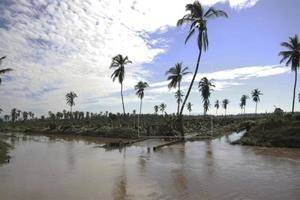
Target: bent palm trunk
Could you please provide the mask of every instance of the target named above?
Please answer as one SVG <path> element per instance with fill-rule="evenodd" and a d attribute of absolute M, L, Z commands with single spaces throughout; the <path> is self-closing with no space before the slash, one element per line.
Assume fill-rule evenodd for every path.
<path fill-rule="evenodd" d="M 178 123 L 179 127 L 178 127 L 180 134 L 181 132 L 181 137 L 184 138 L 183 120 L 183 115 L 182 117 L 183 110 L 188 98 L 190 93 L 196 77 L 198 70 L 200 62 L 202 52 L 201 48 L 199 51 L 199 55 L 198 55 L 196 68 L 193 76 L 192 80 L 188 89 L 188 91 L 181 106 L 181 108 L 178 118 Z"/>

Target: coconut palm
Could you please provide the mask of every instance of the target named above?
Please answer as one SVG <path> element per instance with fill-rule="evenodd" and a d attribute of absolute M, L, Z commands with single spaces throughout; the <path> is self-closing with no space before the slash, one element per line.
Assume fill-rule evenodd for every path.
<path fill-rule="evenodd" d="M 222 105 L 225 111 L 225 117 L 226 115 L 227 109 L 228 103 L 229 105 L 229 100 L 228 99 L 224 99 L 222 102 Z"/>
<path fill-rule="evenodd" d="M 178 104 L 179 106 L 182 101 L 182 97 L 184 96 L 181 90 L 177 90 L 175 93 L 175 95 L 174 95 L 176 99 L 177 104 Z M 178 111 L 177 109 L 177 113 L 178 115 Z"/>
<path fill-rule="evenodd" d="M 123 96 L 123 83 L 125 76 L 125 65 L 132 63 L 128 58 L 127 56 L 125 57 L 124 57 L 120 54 L 112 58 L 112 62 L 110 66 L 110 68 L 114 68 L 116 70 L 112 73 L 111 77 L 113 80 L 114 82 L 117 78 L 121 86 L 121 97 L 123 109 L 123 113 L 125 117 L 126 111 L 125 113 L 125 108 Z"/>
<path fill-rule="evenodd" d="M 254 89 L 251 94 L 252 98 L 252 100 L 256 103 L 255 110 L 255 114 L 257 114 L 257 105 L 260 100 L 260 96 L 263 95 L 261 91 L 258 89 Z"/>
<path fill-rule="evenodd" d="M 281 46 L 286 48 L 288 50 L 284 51 L 282 51 L 278 54 L 283 57 L 282 58 L 280 62 L 281 63 L 285 62 L 286 66 L 292 65 L 291 66 L 291 70 L 294 71 L 295 75 L 294 81 L 293 98 L 292 109 L 292 113 L 294 113 L 294 108 L 296 91 L 297 81 L 297 69 L 299 68 L 300 64 L 300 42 L 298 38 L 298 35 L 293 36 L 295 37 L 290 37 L 288 42 L 285 42 L 281 43 Z"/>
<path fill-rule="evenodd" d="M 159 107 L 159 108 L 162 113 L 162 115 L 163 115 L 166 109 L 167 105 L 165 103 L 161 103 Z"/>
<path fill-rule="evenodd" d="M 213 85 L 212 81 L 207 79 L 208 78 L 204 77 L 199 81 L 199 83 L 198 87 L 201 94 L 203 105 L 204 110 L 204 114 L 205 116 L 209 108 L 210 104 L 210 100 L 209 100 L 211 93 L 213 87 L 215 87 L 215 85 Z"/>
<path fill-rule="evenodd" d="M 0 75 L 3 74 L 7 73 L 13 70 L 10 68 L 6 68 L 4 69 L 0 69 Z M 1 65 L 2 61 L 7 57 L 5 56 L 4 56 L 0 58 L 0 63 Z M 2 82 L 2 80 L 0 76 L 0 85 Z"/>
<path fill-rule="evenodd" d="M 215 9 L 216 8 L 211 7 L 204 11 L 204 9 L 200 3 L 199 1 L 194 1 L 194 3 L 186 5 L 186 10 L 188 13 L 178 20 L 177 25 L 178 26 L 180 26 L 184 24 L 190 24 L 190 27 L 189 32 L 186 38 L 185 43 L 197 32 L 197 42 L 199 51 L 197 61 L 196 67 L 191 81 L 186 95 L 183 102 L 179 115 L 179 120 L 181 124 L 181 129 L 182 135 L 183 137 L 183 127 L 182 116 L 183 110 L 188 98 L 194 83 L 198 70 L 201 56 L 203 51 L 205 52 L 208 48 L 209 44 L 208 40 L 207 23 L 208 20 L 218 17 L 227 17 L 227 15 L 224 11 Z"/>
<path fill-rule="evenodd" d="M 140 99 L 140 112 L 138 116 L 138 127 L 139 129 L 140 121 L 140 117 L 142 110 L 142 100 L 144 96 L 144 92 L 145 88 L 149 87 L 149 84 L 148 86 L 147 82 L 139 81 L 135 86 L 136 94 Z"/>
<path fill-rule="evenodd" d="M 220 106 L 219 101 L 220 100 L 216 100 L 215 104 L 214 105 L 215 109 L 216 107 L 216 115 L 217 113 L 217 112 Z"/>
<path fill-rule="evenodd" d="M 72 115 L 72 108 L 75 104 L 75 98 L 77 98 L 77 94 L 74 92 L 72 91 L 66 94 L 66 104 L 70 106 L 70 111 Z"/>
<path fill-rule="evenodd" d="M 159 108 L 159 106 L 157 105 L 154 106 L 154 111 L 156 115 L 157 115 Z"/>
<path fill-rule="evenodd" d="M 248 100 L 249 98 L 250 97 L 246 95 L 242 95 L 241 99 L 240 100 L 240 105 L 241 109 L 243 109 L 245 115 L 245 110 L 247 98 Z"/>
<path fill-rule="evenodd" d="M 170 82 L 168 85 L 168 87 L 169 89 L 178 87 L 178 91 L 181 91 L 181 83 L 183 76 L 187 75 L 189 72 L 188 71 L 188 67 L 183 67 L 183 63 L 176 63 L 175 66 L 170 68 L 166 73 L 167 76 L 168 74 L 167 80 L 171 81 Z M 182 99 L 181 95 L 178 95 L 179 99 L 177 99 L 177 105 L 178 103 L 177 110 L 177 114 L 179 114 L 180 104 L 182 102 L 181 98 Z"/>
<path fill-rule="evenodd" d="M 187 109 L 189 113 L 189 116 L 192 110 L 192 106 L 193 106 L 190 101 L 189 103 L 188 101 L 187 105 Z"/>

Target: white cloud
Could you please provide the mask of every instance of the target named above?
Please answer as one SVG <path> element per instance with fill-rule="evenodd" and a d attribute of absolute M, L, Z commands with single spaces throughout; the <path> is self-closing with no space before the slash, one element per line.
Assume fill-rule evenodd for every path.
<path fill-rule="evenodd" d="M 52 109 L 58 110 L 65 107 L 64 98 L 65 91 L 74 90 L 80 95 L 79 101 L 87 102 L 91 96 L 107 98 L 119 91 L 119 84 L 111 82 L 110 77 L 111 72 L 108 67 L 113 56 L 119 53 L 127 55 L 135 63 L 128 68 L 125 84 L 127 88 L 132 88 L 139 79 L 147 79 L 149 75 L 143 64 L 152 62 L 157 55 L 164 53 L 166 49 L 165 40 L 160 38 L 152 39 L 148 34 L 156 31 L 163 32 L 169 27 L 174 26 L 178 18 L 184 14 L 184 5 L 192 1 L 185 0 L 180 1 L 166 0 L 122 0 L 116 1 L 108 0 L 75 0 L 71 1 L 63 0 L 35 0 L 12 0 L 0 2 L 0 39 L 0 55 L 7 55 L 8 59 L 3 64 L 14 69 L 11 74 L 12 80 L 3 82 L 0 92 L 2 105 L 6 111 L 14 107 L 42 112 Z M 210 5 L 218 2 L 227 3 L 236 8 L 249 7 L 257 2 L 252 0 L 202 0 L 203 5 Z M 155 46 L 159 42 L 159 47 Z"/>
<path fill-rule="evenodd" d="M 203 73 L 199 73 L 196 78 L 196 84 L 201 78 L 206 77 L 213 80 L 215 85 L 216 85 L 215 90 L 220 91 L 233 86 L 237 86 L 242 85 L 244 80 L 254 78 L 258 78 L 271 76 L 278 75 L 286 73 L 290 71 L 290 69 L 286 67 L 277 65 L 273 65 L 269 66 L 258 66 L 242 67 L 225 70 L 215 71 L 217 72 Z M 167 92 L 168 88 L 167 89 L 168 81 L 161 81 L 163 82 L 158 82 L 151 84 L 151 92 L 159 94 Z M 192 75 L 188 75 L 182 80 L 183 84 L 187 85 L 190 81 L 192 79 Z"/>

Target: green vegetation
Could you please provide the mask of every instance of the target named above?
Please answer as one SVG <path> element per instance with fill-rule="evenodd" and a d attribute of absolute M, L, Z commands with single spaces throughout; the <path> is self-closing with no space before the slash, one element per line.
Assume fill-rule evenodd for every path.
<path fill-rule="evenodd" d="M 276 111 L 278 117 L 265 118 L 255 121 L 250 121 L 244 122 L 243 126 L 249 130 L 245 134 L 240 140 L 234 143 L 245 145 L 249 145 L 271 147 L 287 147 L 300 148 L 300 115 L 294 117 L 288 113 L 285 117 L 280 117 L 282 113 L 278 110 Z"/>
<path fill-rule="evenodd" d="M 215 85 L 213 85 L 212 81 L 207 79 L 208 78 L 204 77 L 199 81 L 198 88 L 201 93 L 202 100 L 203 104 L 204 114 L 205 116 L 206 114 L 209 109 L 210 105 L 210 101 L 209 99 L 211 94 L 212 88 L 213 87 L 215 87 Z"/>
<path fill-rule="evenodd" d="M 251 93 L 252 99 L 255 103 L 255 114 L 257 114 L 257 107 L 258 103 L 260 100 L 260 96 L 263 95 L 259 89 L 254 89 Z"/>
<path fill-rule="evenodd" d="M 12 147 L 7 143 L 5 142 L 0 139 L 0 165 L 9 161 L 10 157 L 8 154 L 9 153 L 9 149 Z"/>

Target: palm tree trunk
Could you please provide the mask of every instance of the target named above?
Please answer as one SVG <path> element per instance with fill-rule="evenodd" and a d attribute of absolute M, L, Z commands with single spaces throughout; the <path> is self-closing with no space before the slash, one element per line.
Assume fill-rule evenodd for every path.
<path fill-rule="evenodd" d="M 296 89 L 297 81 L 297 69 L 295 66 L 295 80 L 294 84 L 293 97 L 292 112 L 292 114 L 294 114 L 294 110 L 295 98 Z"/>
<path fill-rule="evenodd" d="M 138 117 L 138 138 L 139 136 L 139 132 L 140 122 L 140 118 L 142 110 L 142 99 L 141 97 L 140 104 L 140 111 Z"/>
<path fill-rule="evenodd" d="M 122 101 L 123 111 L 124 117 L 126 115 L 125 110 L 124 102 L 123 95 L 123 83 L 121 83 L 121 97 Z"/>
<path fill-rule="evenodd" d="M 255 109 L 255 113 L 257 116 L 257 101 L 256 104 Z"/>
<path fill-rule="evenodd" d="M 182 114 L 184 109 L 184 107 L 187 101 L 192 88 L 198 71 L 201 57 L 202 51 L 203 50 L 199 49 L 199 53 L 198 55 L 197 62 L 193 77 L 188 89 L 187 93 L 185 97 L 182 106 L 181 104 L 181 108 L 178 119 L 179 126 L 179 130 L 181 134 L 182 138 L 184 138 L 183 122 L 183 118 Z"/>
<path fill-rule="evenodd" d="M 178 102 L 177 111 L 177 116 L 179 113 L 180 106 L 181 98 L 181 92 L 179 98 Z M 181 82 L 178 82 L 178 90 L 179 92 L 181 88 L 180 83 Z"/>

